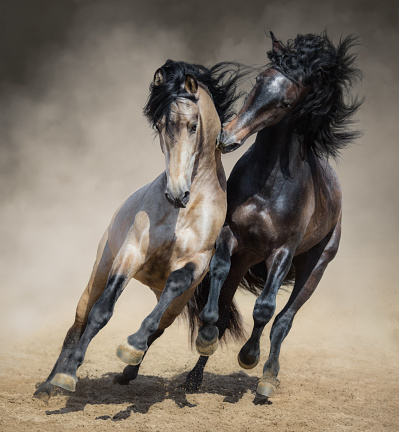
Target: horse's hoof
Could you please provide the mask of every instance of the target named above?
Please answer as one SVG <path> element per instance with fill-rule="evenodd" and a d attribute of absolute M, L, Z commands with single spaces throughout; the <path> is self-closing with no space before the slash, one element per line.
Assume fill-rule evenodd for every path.
<path fill-rule="evenodd" d="M 48 382 L 41 384 L 33 394 L 33 398 L 40 400 L 47 404 L 52 394 L 53 388 L 53 386 Z"/>
<path fill-rule="evenodd" d="M 199 354 L 203 356 L 211 356 L 217 350 L 218 346 L 218 337 L 215 339 L 209 342 L 205 341 L 198 335 L 196 341 L 196 349 Z"/>
<path fill-rule="evenodd" d="M 135 348 L 129 344 L 126 339 L 126 341 L 117 347 L 116 353 L 117 357 L 127 364 L 132 365 L 139 365 L 141 362 L 145 353 L 144 351 Z"/>
<path fill-rule="evenodd" d="M 241 353 L 240 351 L 237 358 L 239 365 L 244 369 L 252 369 L 257 366 L 258 362 L 259 364 L 259 359 L 260 357 L 255 358 L 255 360 L 250 363 L 244 363 L 240 355 Z"/>
<path fill-rule="evenodd" d="M 63 373 L 57 373 L 51 381 L 51 384 L 59 387 L 69 391 L 74 392 L 76 388 L 77 378 L 71 375 Z"/>
<path fill-rule="evenodd" d="M 257 394 L 268 397 L 270 397 L 274 395 L 277 389 L 279 383 L 276 379 L 274 383 L 269 382 L 270 378 L 267 380 L 263 378 L 259 381 L 257 389 Z"/>

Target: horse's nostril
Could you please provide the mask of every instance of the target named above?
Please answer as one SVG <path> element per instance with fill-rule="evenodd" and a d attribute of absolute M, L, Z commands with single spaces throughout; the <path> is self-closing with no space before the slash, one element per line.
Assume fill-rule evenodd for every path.
<path fill-rule="evenodd" d="M 183 196 L 182 201 L 182 202 L 185 206 L 188 202 L 190 197 L 190 192 L 188 191 L 186 191 Z"/>
<path fill-rule="evenodd" d="M 175 200 L 167 193 L 169 192 L 165 192 L 165 196 L 169 203 L 173 205 L 175 204 Z"/>

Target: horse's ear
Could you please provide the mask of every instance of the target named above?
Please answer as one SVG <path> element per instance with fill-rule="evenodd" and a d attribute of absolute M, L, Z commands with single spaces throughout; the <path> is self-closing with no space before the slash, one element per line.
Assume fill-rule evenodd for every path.
<path fill-rule="evenodd" d="M 270 31 L 270 35 L 272 40 L 272 51 L 276 54 L 280 56 L 283 54 L 284 50 L 284 48 L 281 42 L 277 39 L 272 31 Z"/>
<path fill-rule="evenodd" d="M 192 94 L 196 94 L 198 89 L 198 83 L 196 79 L 193 75 L 190 74 L 186 74 L 185 87 L 185 88 L 188 92 Z"/>
<path fill-rule="evenodd" d="M 153 85 L 155 86 L 159 86 L 164 80 L 164 76 L 160 67 L 155 73 L 154 76 L 153 81 Z"/>

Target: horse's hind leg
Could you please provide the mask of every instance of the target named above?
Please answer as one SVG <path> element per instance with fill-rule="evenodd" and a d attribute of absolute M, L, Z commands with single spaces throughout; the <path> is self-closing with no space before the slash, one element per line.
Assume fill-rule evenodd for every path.
<path fill-rule="evenodd" d="M 77 379 L 76 374 L 77 369 L 83 362 L 86 351 L 89 344 L 92 339 L 108 322 L 113 314 L 115 304 L 121 294 L 131 278 L 142 264 L 142 257 L 138 249 L 128 243 L 126 247 L 122 247 L 112 264 L 104 290 L 99 298 L 92 307 L 87 319 L 87 323 L 83 332 L 77 344 L 71 351 L 67 359 L 55 369 L 55 375 L 51 381 L 51 384 L 56 385 L 67 390 L 74 391 L 76 386 Z"/>
<path fill-rule="evenodd" d="M 285 307 L 276 317 L 271 330 L 270 339 L 271 343 L 269 356 L 264 366 L 263 375 L 258 385 L 257 393 L 266 396 L 271 396 L 274 392 L 278 383 L 277 378 L 280 369 L 279 362 L 279 356 L 282 342 L 290 331 L 294 317 L 303 304 L 308 300 L 316 288 L 329 262 L 335 257 L 339 244 L 341 228 L 339 220 L 333 232 L 312 249 L 300 255 L 295 258 L 296 279 L 294 287 L 290 297 Z"/>
<path fill-rule="evenodd" d="M 264 328 L 273 316 L 276 306 L 276 298 L 277 292 L 284 280 L 291 266 L 293 256 L 293 252 L 291 248 L 285 246 L 276 250 L 266 261 L 267 273 L 266 281 L 261 293 L 256 300 L 253 312 L 253 318 L 254 324 L 251 336 L 239 352 L 238 359 L 240 366 L 246 369 L 250 369 L 256 366 L 259 362 L 260 350 L 260 339 Z"/>
<path fill-rule="evenodd" d="M 79 301 L 76 309 L 75 320 L 73 324 L 67 333 L 59 356 L 50 374 L 45 382 L 40 385 L 34 393 L 34 397 L 47 401 L 51 395 L 53 388 L 51 382 L 57 370 L 67 359 L 69 355 L 78 342 L 85 328 L 90 310 L 101 295 L 105 287 L 109 271 L 111 267 L 113 258 L 108 245 L 106 232 L 101 241 L 98 248 L 96 261 L 88 284 Z"/>

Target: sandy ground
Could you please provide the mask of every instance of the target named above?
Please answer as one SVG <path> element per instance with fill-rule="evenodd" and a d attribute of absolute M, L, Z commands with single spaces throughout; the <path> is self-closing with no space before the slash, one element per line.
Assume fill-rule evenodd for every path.
<path fill-rule="evenodd" d="M 28 338 L 10 341 L 3 335 L 1 362 L 0 431 L 85 431 L 117 430 L 142 431 L 207 431 L 211 430 L 238 431 L 399 431 L 398 396 L 399 373 L 397 344 L 354 342 L 349 338 L 342 339 L 342 332 L 351 333 L 350 317 L 331 321 L 329 314 L 318 313 L 317 302 L 310 302 L 308 313 L 298 316 L 290 335 L 284 343 L 281 358 L 280 389 L 269 405 L 253 405 L 254 391 L 262 369 L 261 363 L 251 371 L 241 370 L 236 360 L 240 345 L 233 343 L 220 347 L 208 363 L 202 388 L 198 394 L 187 394 L 180 388 L 186 374 L 195 363 L 197 356 L 189 347 L 186 323 L 178 321 L 153 345 L 143 363 L 139 377 L 127 387 L 112 384 L 112 378 L 125 366 L 115 357 L 115 347 L 128 334 L 134 332 L 141 320 L 154 304 L 146 290 L 141 288 L 141 303 L 137 301 L 137 290 L 125 292 L 112 320 L 93 341 L 88 350 L 85 362 L 78 372 L 79 382 L 75 393 L 59 392 L 52 397 L 48 405 L 31 397 L 36 385 L 47 376 L 55 360 L 69 322 L 63 310 L 60 318 Z M 249 328 L 253 298 L 247 295 L 239 295 L 238 300 Z M 262 359 L 264 364 L 268 347 L 268 327 L 264 333 Z M 284 293 L 278 296 L 281 303 L 287 298 Z"/>

